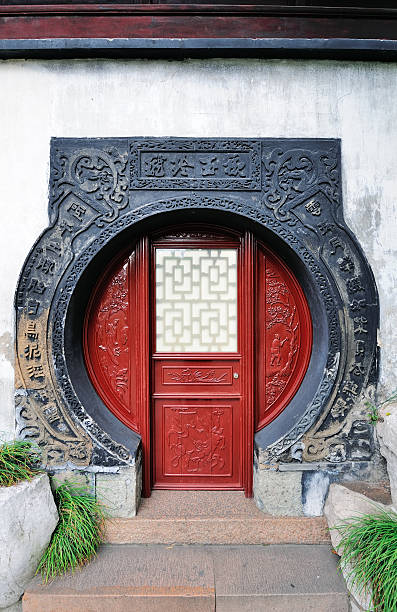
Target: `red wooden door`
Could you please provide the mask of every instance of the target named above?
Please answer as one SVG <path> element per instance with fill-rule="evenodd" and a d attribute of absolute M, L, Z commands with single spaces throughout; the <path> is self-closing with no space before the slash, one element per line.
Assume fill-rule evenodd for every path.
<path fill-rule="evenodd" d="M 140 238 L 130 250 L 121 254 L 111 262 L 94 290 L 87 310 L 84 331 L 84 348 L 87 367 L 92 383 L 108 409 L 127 426 L 142 436 L 144 480 L 144 494 L 149 495 L 151 488 L 244 489 L 247 495 L 252 494 L 252 464 L 254 431 L 262 428 L 276 418 L 295 394 L 305 374 L 311 354 L 312 333 L 310 313 L 301 288 L 288 266 L 250 233 L 229 232 L 208 226 L 197 228 L 188 227 Z"/>
<path fill-rule="evenodd" d="M 242 283 L 241 256 L 241 241 L 238 237 L 208 235 L 198 232 L 187 235 L 164 237 L 153 242 L 152 251 L 153 286 L 152 297 L 153 324 L 152 343 L 153 453 L 153 488 L 231 489 L 243 487 L 242 476 L 242 413 L 244 409 L 241 384 L 241 374 L 245 351 L 244 340 L 240 324 Z"/>

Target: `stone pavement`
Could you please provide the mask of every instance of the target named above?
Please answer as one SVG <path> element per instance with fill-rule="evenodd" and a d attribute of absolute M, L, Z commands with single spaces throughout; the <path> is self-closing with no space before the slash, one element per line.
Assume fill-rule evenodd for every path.
<path fill-rule="evenodd" d="M 38 578 L 34 579 L 26 591 L 23 600 L 23 612 L 146 612 L 252 612 L 256 611 L 285 612 L 348 612 L 349 607 L 345 584 L 337 569 L 337 558 L 328 545 L 137 545 L 103 545 L 94 561 L 81 570 L 43 586 Z"/>

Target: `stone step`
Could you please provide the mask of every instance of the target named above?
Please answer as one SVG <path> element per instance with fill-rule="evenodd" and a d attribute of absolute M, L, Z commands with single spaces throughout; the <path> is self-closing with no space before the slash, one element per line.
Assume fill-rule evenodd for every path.
<path fill-rule="evenodd" d="M 23 598 L 23 612 L 124 612 L 214 612 L 251 612 L 255 611 L 288 612 L 348 612 L 349 606 L 345 585 L 337 569 L 337 559 L 328 545 L 272 545 L 268 546 L 248 545 L 220 546 L 104 545 L 95 560 L 78 572 L 55 580 L 47 585 L 42 585 L 38 576 L 30 584 Z"/>
<path fill-rule="evenodd" d="M 180 543 L 189 544 L 278 544 L 283 543 L 314 544 L 329 543 L 330 539 L 326 520 L 322 517 L 276 517 L 264 514 L 256 506 L 253 499 L 247 499 L 241 491 L 153 491 L 151 498 L 143 499 L 137 516 L 129 519 L 114 518 L 106 522 L 106 542 L 116 544 L 149 544 L 153 543 L 164 544 Z"/>
<path fill-rule="evenodd" d="M 288 517 L 265 517 L 257 519 L 224 518 L 218 519 L 114 519 L 107 521 L 105 542 L 115 544 L 266 544 L 324 544 L 330 542 L 329 532 L 326 520 L 322 517 L 309 518 L 303 517 L 294 518 Z"/>

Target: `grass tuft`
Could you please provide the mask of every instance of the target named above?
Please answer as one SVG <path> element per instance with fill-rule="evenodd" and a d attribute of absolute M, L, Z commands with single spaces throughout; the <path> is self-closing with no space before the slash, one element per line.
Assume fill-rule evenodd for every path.
<path fill-rule="evenodd" d="M 103 540 L 104 522 L 105 514 L 102 505 L 89 493 L 85 489 L 66 482 L 58 487 L 54 494 L 59 516 L 59 522 L 53 534 L 48 547 L 40 561 L 36 573 L 40 573 L 44 582 L 70 570 L 74 571 L 78 567 L 85 565 L 96 553 L 98 546 Z"/>
<path fill-rule="evenodd" d="M 41 470 L 39 469 L 40 461 L 40 452 L 30 441 L 24 440 L 14 440 L 9 442 L 3 442 L 0 446 L 0 487 L 8 487 L 16 484 L 24 480 L 30 480 L 37 476 Z"/>
<path fill-rule="evenodd" d="M 343 537 L 340 544 L 341 558 L 340 565 L 345 571 L 351 585 L 355 587 L 360 594 L 368 594 L 371 588 L 373 595 L 372 604 L 376 612 L 396 612 L 397 608 L 397 514 L 392 511 L 382 511 L 377 514 L 363 515 L 354 519 L 349 523 L 336 527 Z"/>
<path fill-rule="evenodd" d="M 368 413 L 369 421 L 371 424 L 375 425 L 379 422 L 383 422 L 384 419 L 380 416 L 379 412 L 382 407 L 387 405 L 392 402 L 394 402 L 397 398 L 397 389 L 392 392 L 390 396 L 388 397 L 382 402 L 378 404 L 375 404 L 371 401 L 364 402 L 369 411 Z M 389 412 L 385 414 L 390 414 Z"/>

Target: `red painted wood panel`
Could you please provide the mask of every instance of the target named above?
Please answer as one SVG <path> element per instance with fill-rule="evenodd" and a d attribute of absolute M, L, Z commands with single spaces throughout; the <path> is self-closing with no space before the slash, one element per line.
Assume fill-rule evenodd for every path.
<path fill-rule="evenodd" d="M 0 38 L 8 39 L 57 38 L 244 38 L 334 38 L 396 39 L 396 11 L 340 9 L 300 7 L 269 7 L 257 5 L 227 5 L 165 4 L 103 5 L 76 5 L 50 5 L 0 6 Z"/>
<path fill-rule="evenodd" d="M 135 370 L 131 365 L 132 336 L 130 322 L 131 298 L 129 286 L 130 278 L 130 262 L 127 257 L 123 257 L 110 265 L 103 278 L 99 283 L 91 299 L 87 313 L 85 325 L 84 349 L 87 366 L 93 384 L 101 398 L 111 411 L 123 422 L 130 427 L 137 430 L 138 426 L 138 416 L 135 409 L 136 403 L 131 401 L 131 376 L 134 376 Z"/>
<path fill-rule="evenodd" d="M 153 324 L 153 342 L 152 373 L 154 433 L 153 446 L 153 488 L 213 489 L 244 489 L 243 472 L 243 458 L 246 452 L 246 441 L 241 431 L 245 420 L 245 396 L 241 390 L 241 373 L 244 361 L 242 354 L 245 350 L 245 334 L 241 325 L 242 285 L 242 241 L 240 236 L 224 235 L 220 233 L 191 228 L 181 232 L 169 232 L 153 242 L 153 296 L 152 300 Z M 165 248 L 205 249 L 230 248 L 237 251 L 237 269 L 238 351 L 229 355 L 215 352 L 195 353 L 156 353 L 156 304 L 155 295 L 156 269 L 154 265 L 156 258 L 156 248 Z"/>
<path fill-rule="evenodd" d="M 258 331 L 257 342 L 257 375 L 258 379 L 256 411 L 256 428 L 260 429 L 276 418 L 292 398 L 298 389 L 306 372 L 310 358 L 312 343 L 312 329 L 310 312 L 302 290 L 292 273 L 282 261 L 262 245 L 258 245 L 257 290 L 257 327 Z"/>
<path fill-rule="evenodd" d="M 193 398 L 188 402 L 184 398 L 154 399 L 154 436 L 155 440 L 154 483 L 155 488 L 212 489 L 242 489 L 240 468 L 241 458 L 238 447 L 240 440 L 240 399 L 199 400 Z"/>

